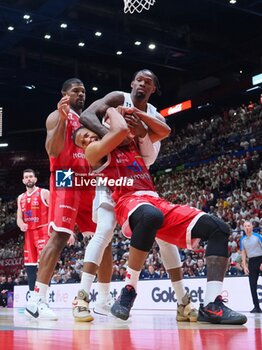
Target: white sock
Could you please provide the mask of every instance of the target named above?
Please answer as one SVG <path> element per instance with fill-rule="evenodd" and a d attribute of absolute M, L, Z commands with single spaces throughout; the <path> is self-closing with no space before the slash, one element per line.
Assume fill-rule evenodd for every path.
<path fill-rule="evenodd" d="M 125 285 L 131 285 L 133 286 L 136 291 L 137 289 L 137 283 L 139 278 L 140 272 L 141 271 L 138 271 L 134 270 L 129 267 L 127 267 L 127 271 L 125 281 Z"/>
<path fill-rule="evenodd" d="M 89 294 L 91 289 L 92 284 L 95 277 L 96 276 L 89 273 L 83 272 L 82 273 L 80 285 L 80 290 L 83 289 Z"/>
<path fill-rule="evenodd" d="M 214 301 L 218 295 L 221 295 L 222 290 L 223 282 L 219 281 L 208 281 L 206 287 L 206 291 L 204 301 L 204 306 L 205 306 L 209 303 Z"/>
<path fill-rule="evenodd" d="M 97 301 L 102 302 L 106 302 L 109 296 L 110 290 L 110 283 L 102 283 L 98 282 L 98 296 Z"/>
<path fill-rule="evenodd" d="M 180 281 L 172 282 L 171 280 L 171 283 L 175 292 L 177 298 L 177 302 L 179 305 L 182 304 L 182 299 L 185 295 L 186 293 L 186 289 L 185 291 L 183 280 L 178 280 Z"/>
<path fill-rule="evenodd" d="M 40 282 L 36 281 L 34 291 L 33 299 L 40 300 L 38 299 L 46 300 L 47 293 L 49 286 Z M 32 297 L 32 292 L 31 295 Z"/>

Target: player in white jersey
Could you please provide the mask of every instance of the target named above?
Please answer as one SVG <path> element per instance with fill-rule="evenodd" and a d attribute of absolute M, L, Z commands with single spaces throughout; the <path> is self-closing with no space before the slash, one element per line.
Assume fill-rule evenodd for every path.
<path fill-rule="evenodd" d="M 103 98 L 90 105 L 81 115 L 80 122 L 94 131 L 102 137 L 107 131 L 98 120 L 96 125 L 89 120 L 95 116 L 101 119 L 105 114 L 108 108 L 121 106 L 128 107 L 135 107 L 146 113 L 159 121 L 156 139 L 155 133 L 151 135 L 148 131 L 146 126 L 137 118 L 130 116 L 127 120 L 130 129 L 134 131 L 142 155 L 147 166 L 150 166 L 155 160 L 160 149 L 160 140 L 168 136 L 170 130 L 167 126 L 163 117 L 158 113 L 156 108 L 148 102 L 149 98 L 155 91 L 160 92 L 160 88 L 158 79 L 154 73 L 147 69 L 135 72 L 131 87 L 131 94 L 119 91 L 111 92 Z M 73 303 L 73 315 L 77 321 L 85 321 L 90 319 L 88 305 L 88 295 L 98 267 L 101 261 L 104 250 L 106 246 L 110 247 L 115 225 L 114 203 L 111 198 L 110 193 L 97 189 L 93 207 L 93 211 L 96 214 L 94 218 L 97 222 L 97 230 L 86 250 L 82 278 L 78 294 Z M 190 299 L 184 287 L 182 277 L 180 256 L 177 247 L 161 240 L 157 239 L 163 262 L 170 276 L 172 284 L 176 292 L 178 302 L 177 321 L 197 321 L 197 313 L 190 303 Z M 109 291 L 111 275 L 110 273 L 108 280 L 101 284 L 101 278 L 99 283 L 98 302 L 93 310 L 97 313 L 104 314 L 108 314 L 111 306 L 110 304 Z"/>

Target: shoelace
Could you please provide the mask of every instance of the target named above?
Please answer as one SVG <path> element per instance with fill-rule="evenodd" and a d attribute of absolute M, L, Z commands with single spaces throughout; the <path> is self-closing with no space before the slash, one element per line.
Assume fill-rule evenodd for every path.
<path fill-rule="evenodd" d="M 81 306 L 79 306 L 77 307 L 79 312 L 85 311 L 89 311 L 87 307 Z"/>
<path fill-rule="evenodd" d="M 218 302 L 222 304 L 223 303 L 228 303 L 228 299 L 226 298 L 222 298 L 224 297 L 220 296 Z"/>
<path fill-rule="evenodd" d="M 124 293 L 120 296 L 121 298 L 121 304 L 125 306 L 130 306 L 132 304 L 134 297 L 129 294 L 125 293 Z"/>

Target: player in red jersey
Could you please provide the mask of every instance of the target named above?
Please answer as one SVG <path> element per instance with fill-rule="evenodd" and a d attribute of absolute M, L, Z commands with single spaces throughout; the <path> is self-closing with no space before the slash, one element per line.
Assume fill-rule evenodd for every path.
<path fill-rule="evenodd" d="M 21 231 L 25 233 L 24 242 L 24 263 L 28 277 L 29 293 L 29 298 L 31 298 L 30 294 L 34 291 L 34 287 L 36 280 L 37 268 L 40 256 L 40 254 L 48 240 L 48 216 L 49 192 L 47 189 L 43 189 L 36 186 L 37 179 L 34 170 L 30 169 L 23 170 L 23 177 L 22 182 L 26 187 L 26 191 L 18 196 L 17 205 L 17 224 Z"/>
<path fill-rule="evenodd" d="M 41 255 L 35 290 L 35 298 L 34 302 L 27 306 L 26 311 L 27 315 L 34 318 L 41 318 L 53 320 L 58 319 L 55 314 L 49 307 L 46 301 L 46 296 L 48 285 L 62 250 L 65 246 L 73 232 L 76 222 L 82 233 L 94 233 L 96 226 L 92 220 L 92 204 L 94 193 L 92 187 L 86 188 L 82 187 L 78 189 L 71 187 L 75 173 L 80 173 L 84 175 L 87 171 L 87 163 L 82 150 L 74 145 L 71 140 L 72 134 L 80 125 L 79 120 L 79 116 L 84 106 L 85 100 L 85 87 L 81 80 L 74 78 L 64 82 L 62 89 L 62 97 L 57 106 L 57 110 L 49 115 L 46 122 L 47 133 L 46 144 L 46 149 L 50 159 L 50 197 L 49 226 L 50 238 Z"/>
<path fill-rule="evenodd" d="M 206 258 L 207 264 L 207 286 L 204 304 L 200 306 L 198 320 L 205 322 L 228 324 L 244 324 L 247 320 L 246 316 L 233 311 L 224 305 L 221 295 L 223 281 L 228 261 L 228 247 L 229 227 L 221 220 L 196 209 L 182 205 L 175 205 L 159 197 L 155 191 L 151 178 L 140 155 L 133 141 L 127 146 L 117 148 L 128 135 L 128 127 L 124 118 L 115 108 L 109 108 L 106 113 L 110 120 L 110 132 L 100 140 L 93 131 L 81 127 L 75 136 L 75 142 L 85 150 L 85 155 L 89 163 L 97 173 L 102 171 L 104 177 L 111 177 L 114 181 L 127 178 L 133 180 L 133 186 L 128 186 L 126 181 L 123 186 L 114 186 L 113 198 L 116 202 L 115 212 L 117 220 L 123 227 L 124 233 L 132 233 L 128 265 L 129 267 L 124 287 L 118 299 L 111 308 L 112 314 L 124 320 L 128 319 L 132 307 L 136 297 L 136 287 L 141 268 L 152 245 L 155 237 L 183 248 L 192 248 L 197 239 L 207 240 Z M 149 117 L 135 108 L 125 110 L 128 115 L 134 114 L 147 124 L 151 132 L 157 132 L 155 119 Z M 125 157 L 121 157 L 122 162 L 119 166 L 118 160 L 122 152 Z"/>
<path fill-rule="evenodd" d="M 101 99 L 92 103 L 81 115 L 80 121 L 86 125 L 93 125 L 101 137 L 108 131 L 99 124 L 93 124 L 95 115 L 99 119 L 104 117 L 108 108 L 120 105 L 127 107 L 136 107 L 143 111 L 150 116 L 159 120 L 158 133 L 149 135 L 146 125 L 142 123 L 140 119 L 133 116 L 128 119 L 129 126 L 132 130 L 132 134 L 136 136 L 136 141 L 139 147 L 139 150 L 145 162 L 146 166 L 153 164 L 158 154 L 160 147 L 160 140 L 168 136 L 170 129 L 166 124 L 164 119 L 153 105 L 148 102 L 151 95 L 155 93 L 160 93 L 160 85 L 157 76 L 151 71 L 146 68 L 135 73 L 131 85 L 131 92 L 115 91 L 108 94 Z M 105 186 L 97 186 L 93 209 L 94 217 L 98 223 L 96 233 L 89 244 L 86 248 L 81 280 L 78 292 L 73 304 L 73 314 L 76 321 L 84 321 L 88 308 L 89 295 L 91 288 L 104 248 L 112 238 L 113 232 L 115 225 L 114 202 L 111 197 L 111 190 Z M 178 305 L 176 317 L 178 321 L 197 321 L 197 310 L 193 308 L 190 302 L 190 298 L 185 288 L 182 273 L 180 256 L 177 247 L 161 240 L 157 239 L 157 243 L 160 248 L 160 253 L 165 267 L 168 271 L 172 285 L 176 294 Z M 100 273 L 99 272 L 98 295 L 97 300 L 93 312 L 107 316 L 110 312 L 112 301 L 110 294 L 110 284 L 111 276 L 101 283 Z M 108 265 L 112 265 L 112 257 L 110 262 L 108 258 Z M 117 161 L 121 163 L 121 156 Z"/>

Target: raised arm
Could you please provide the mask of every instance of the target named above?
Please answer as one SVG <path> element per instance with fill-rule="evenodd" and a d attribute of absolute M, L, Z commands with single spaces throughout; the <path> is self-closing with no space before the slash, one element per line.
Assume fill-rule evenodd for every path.
<path fill-rule="evenodd" d="M 154 143 L 163 139 L 169 136 L 169 135 L 171 131 L 170 127 L 166 124 L 165 119 L 158 113 L 153 117 L 140 110 L 136 108 L 134 110 L 134 114 L 138 116 L 148 127 L 149 128 L 148 133 L 152 142 Z"/>
<path fill-rule="evenodd" d="M 148 133 L 152 143 L 154 143 L 163 139 L 169 136 L 171 130 L 167 124 L 166 125 L 165 119 L 157 112 L 154 117 L 142 111 L 135 107 L 131 107 L 133 108 L 124 108 L 126 114 L 125 118 L 127 119 L 128 124 L 130 124 L 130 118 L 138 118 L 145 123 L 148 128 Z"/>
<path fill-rule="evenodd" d="M 69 103 L 69 96 L 64 96 L 57 104 L 58 109 L 49 115 L 47 119 L 46 124 L 47 134 L 45 147 L 47 152 L 49 156 L 54 157 L 58 157 L 63 149 L 65 140 L 65 136 L 67 116 L 70 110 Z"/>
<path fill-rule="evenodd" d="M 80 123 L 84 125 L 87 128 L 91 130 L 101 137 L 103 137 L 109 130 L 103 126 L 101 122 L 107 111 L 109 107 L 117 107 L 124 103 L 124 93 L 119 91 L 115 91 L 108 94 L 101 99 L 94 102 L 84 111 L 82 113 L 80 117 Z"/>
<path fill-rule="evenodd" d="M 119 145 L 121 144 L 123 140 L 127 137 L 129 129 L 126 122 L 120 113 L 114 108 L 110 107 L 107 111 L 106 115 L 110 118 L 110 128 L 105 136 L 100 140 L 91 143 L 87 146 L 85 150 L 85 154 L 86 158 L 92 167 L 94 167 L 106 156 L 111 152 Z"/>

